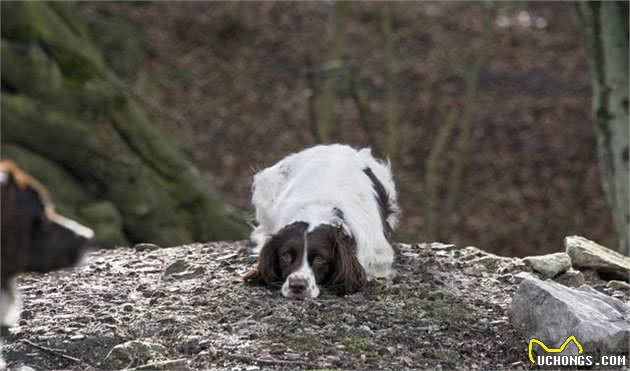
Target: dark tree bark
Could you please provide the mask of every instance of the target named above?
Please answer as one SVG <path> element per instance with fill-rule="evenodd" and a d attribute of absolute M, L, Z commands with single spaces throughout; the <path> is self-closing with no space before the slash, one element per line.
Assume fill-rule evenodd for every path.
<path fill-rule="evenodd" d="M 629 240 L 630 223 L 629 172 L 629 80 L 628 73 L 629 69 L 628 58 L 629 46 L 628 31 L 628 2 L 580 2 L 578 6 L 588 50 L 591 68 L 593 91 L 593 109 L 595 129 L 597 134 L 599 163 L 603 179 L 603 185 L 619 238 L 618 251 L 628 255 L 630 251 Z"/>
<path fill-rule="evenodd" d="M 199 172 L 165 133 L 155 124 L 150 122 L 140 106 L 111 68 L 91 36 L 88 24 L 72 3 L 18 2 L 2 2 L 1 81 L 2 156 L 12 158 L 48 186 L 60 210 L 95 228 L 99 241 L 106 246 L 145 241 L 167 246 L 194 241 L 243 238 L 246 228 L 231 209 L 210 190 Z"/>

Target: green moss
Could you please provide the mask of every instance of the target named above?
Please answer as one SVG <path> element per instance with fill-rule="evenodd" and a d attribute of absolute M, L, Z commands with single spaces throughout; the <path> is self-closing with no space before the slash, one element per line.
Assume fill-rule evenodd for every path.
<path fill-rule="evenodd" d="M 301 352 L 307 352 L 316 351 L 321 349 L 320 339 L 316 336 L 302 335 L 298 335 L 294 336 L 290 336 L 286 341 L 286 345 L 293 350 Z"/>
<path fill-rule="evenodd" d="M 59 106 L 68 106 L 67 101 L 71 99 L 63 90 L 63 77 L 59 68 L 56 62 L 48 57 L 41 47 L 36 44 L 18 44 L 2 39 L 1 43 L 2 63 L 2 82 L 23 94 L 29 95 L 38 98 L 53 101 Z"/>
<path fill-rule="evenodd" d="M 100 73 L 102 66 L 102 61 L 97 51 L 92 48 L 90 42 L 79 34 L 45 2 L 2 2 L 2 37 L 9 40 L 25 43 L 42 43 L 48 46 L 51 53 L 59 65 L 66 79 L 84 81 L 94 78 Z"/>
<path fill-rule="evenodd" d="M 39 2 L 2 2 L 2 82 L 11 89 L 0 97 L 3 146 L 12 144 L 27 150 L 53 164 L 58 164 L 62 174 L 44 175 L 43 182 L 49 184 L 61 212 L 94 228 L 99 241 L 105 246 L 126 244 L 126 237 L 133 242 L 149 242 L 169 246 L 195 241 L 238 239 L 245 238 L 248 227 L 208 186 L 206 181 L 173 140 L 148 118 L 134 96 L 127 93 L 128 87 L 104 66 L 97 45 L 92 41 L 84 18 L 78 17 L 76 5 Z M 36 173 L 47 174 L 45 165 L 40 165 Z M 77 183 L 74 187 L 62 185 L 71 180 Z M 15 154 L 16 159 L 25 161 L 26 156 Z M 122 51 L 135 48 L 133 42 Z M 108 22 L 104 21 L 102 30 L 107 30 Z M 128 30 L 117 36 L 121 39 Z"/>
<path fill-rule="evenodd" d="M 344 346 L 346 351 L 353 353 L 358 353 L 367 351 L 369 347 L 369 342 L 367 337 L 355 336 L 349 336 L 344 338 L 342 342 Z"/>
<path fill-rule="evenodd" d="M 96 243 L 100 246 L 105 248 L 120 246 L 127 246 L 128 242 L 125 237 L 123 231 L 123 225 L 122 218 L 119 211 L 111 202 L 105 201 L 100 201 L 85 205 L 79 209 L 79 214 L 82 220 L 95 231 L 96 239 Z"/>
<path fill-rule="evenodd" d="M 434 356 L 441 361 L 442 365 L 446 368 L 454 368 L 458 365 L 461 358 L 460 354 L 456 350 L 452 350 L 443 348 L 441 349 L 436 349 L 432 352 Z"/>
<path fill-rule="evenodd" d="M 3 38 L 9 38 L 13 40 L 25 42 L 35 41 L 42 36 L 42 26 L 45 22 L 42 12 L 34 11 L 33 5 L 28 5 L 24 2 L 12 1 L 4 1 L 0 3 L 1 7 L 1 32 Z"/>

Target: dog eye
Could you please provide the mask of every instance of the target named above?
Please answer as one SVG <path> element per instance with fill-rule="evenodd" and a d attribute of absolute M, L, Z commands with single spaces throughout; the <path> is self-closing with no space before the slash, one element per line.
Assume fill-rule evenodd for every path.
<path fill-rule="evenodd" d="M 321 265 L 326 263 L 327 262 L 324 258 L 320 256 L 316 256 L 313 260 L 313 264 Z"/>
<path fill-rule="evenodd" d="M 289 253 L 283 253 L 281 257 L 284 262 L 290 263 L 293 259 L 291 254 Z"/>

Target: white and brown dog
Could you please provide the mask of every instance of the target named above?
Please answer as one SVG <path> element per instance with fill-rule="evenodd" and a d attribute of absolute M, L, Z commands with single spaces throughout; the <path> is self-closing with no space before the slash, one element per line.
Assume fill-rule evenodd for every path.
<path fill-rule="evenodd" d="M 375 159 L 369 149 L 358 150 L 346 145 L 335 144 L 316 146 L 288 156 L 276 164 L 257 173 L 254 178 L 252 201 L 255 207 L 258 225 L 250 236 L 255 245 L 254 252 L 259 255 L 257 267 L 245 276 L 245 281 L 258 281 L 270 285 L 281 285 L 281 292 L 285 297 L 298 299 L 318 297 L 321 287 L 330 287 L 339 294 L 353 293 L 363 287 L 368 279 L 390 276 L 395 255 L 391 242 L 400 214 L 395 187 L 389 163 Z"/>

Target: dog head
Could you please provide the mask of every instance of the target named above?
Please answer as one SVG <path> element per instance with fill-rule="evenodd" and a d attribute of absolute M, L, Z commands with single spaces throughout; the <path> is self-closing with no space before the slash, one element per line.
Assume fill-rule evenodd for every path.
<path fill-rule="evenodd" d="M 77 263 L 85 249 L 87 243 L 91 241 L 94 235 L 92 230 L 56 213 L 46 190 L 41 184 L 21 170 L 12 161 L 0 161 L 1 209 L 1 255 L 2 281 L 6 282 L 18 274 L 28 272 L 38 272 L 43 273 L 71 266 Z"/>
<path fill-rule="evenodd" d="M 246 280 L 257 279 L 269 285 L 281 285 L 281 292 L 284 297 L 296 299 L 315 298 L 320 294 L 320 287 L 328 287 L 334 290 L 339 295 L 355 292 L 365 285 L 366 275 L 356 257 L 356 245 L 353 239 L 345 234 L 342 228 L 324 224 L 309 229 L 309 224 L 298 222 L 287 226 L 271 237 L 261 249 L 256 270 L 245 278 Z"/>

